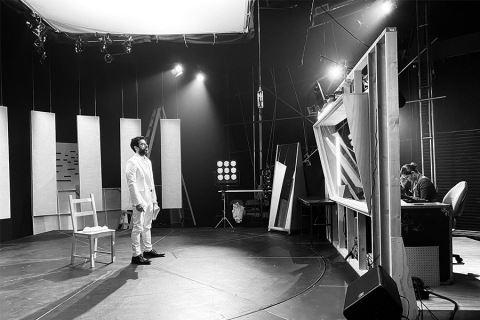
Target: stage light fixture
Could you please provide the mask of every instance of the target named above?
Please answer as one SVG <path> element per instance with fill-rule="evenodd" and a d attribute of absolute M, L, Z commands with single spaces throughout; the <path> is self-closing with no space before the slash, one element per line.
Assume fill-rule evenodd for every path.
<path fill-rule="evenodd" d="M 112 55 L 107 53 L 104 57 L 105 62 L 107 63 L 111 63 L 114 59 Z"/>
<path fill-rule="evenodd" d="M 196 77 L 197 80 L 200 81 L 204 81 L 205 79 L 205 75 L 202 73 L 198 73 Z"/>
<path fill-rule="evenodd" d="M 216 179 L 216 185 L 221 187 L 225 186 L 238 185 L 240 181 L 239 176 L 239 171 L 235 160 L 230 161 L 226 160 L 224 161 L 217 161 L 217 169 L 215 173 Z"/>
<path fill-rule="evenodd" d="M 388 14 L 393 11 L 394 7 L 394 4 L 390 1 L 386 1 L 381 5 L 381 9 L 383 13 L 384 14 Z"/>
<path fill-rule="evenodd" d="M 171 73 L 176 77 L 177 77 L 183 73 L 183 66 L 181 64 L 177 64 L 174 69 L 171 70 Z"/>
<path fill-rule="evenodd" d="M 80 37 L 79 36 L 75 43 L 75 52 L 77 53 L 81 53 L 84 49 L 84 40 Z"/>
<path fill-rule="evenodd" d="M 335 65 L 331 67 L 328 72 L 329 77 L 331 80 L 335 80 L 341 78 L 344 74 L 344 68 L 338 65 Z"/>

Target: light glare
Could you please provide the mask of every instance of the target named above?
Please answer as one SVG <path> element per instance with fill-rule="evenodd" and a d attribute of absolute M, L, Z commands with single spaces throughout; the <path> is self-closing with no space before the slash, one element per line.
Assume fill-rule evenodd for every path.
<path fill-rule="evenodd" d="M 205 77 L 206 76 L 202 73 L 198 73 L 196 77 L 197 80 L 200 81 L 204 81 Z"/>
<path fill-rule="evenodd" d="M 389 1 L 384 2 L 381 6 L 382 11 L 385 15 L 386 14 L 390 13 L 393 9 L 393 3 Z"/>
<path fill-rule="evenodd" d="M 333 80 L 341 78 L 343 74 L 343 69 L 342 67 L 338 65 L 335 65 L 331 67 L 328 72 L 328 75 L 331 80 Z"/>

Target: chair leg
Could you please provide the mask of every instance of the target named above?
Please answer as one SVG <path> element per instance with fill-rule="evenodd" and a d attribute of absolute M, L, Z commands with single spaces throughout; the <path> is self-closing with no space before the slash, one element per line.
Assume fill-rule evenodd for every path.
<path fill-rule="evenodd" d="M 96 260 L 97 255 L 98 245 L 98 238 L 95 238 L 94 241 L 94 257 Z"/>
<path fill-rule="evenodd" d="M 111 237 L 111 261 L 112 263 L 115 262 L 115 237 L 113 234 Z"/>
<path fill-rule="evenodd" d="M 93 268 L 95 267 L 95 261 L 94 263 L 95 257 L 95 249 L 96 239 L 94 239 L 90 238 L 90 267 Z"/>
<path fill-rule="evenodd" d="M 76 253 L 76 240 L 75 236 L 72 236 L 72 244 L 71 259 L 71 263 L 73 266 L 74 262 Z"/>

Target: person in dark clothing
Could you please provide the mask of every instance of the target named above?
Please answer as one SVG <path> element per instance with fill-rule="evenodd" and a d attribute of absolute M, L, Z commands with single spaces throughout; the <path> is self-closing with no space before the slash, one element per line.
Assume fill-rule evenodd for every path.
<path fill-rule="evenodd" d="M 412 191 L 414 199 L 421 199 L 433 202 L 437 201 L 437 191 L 434 185 L 430 179 L 418 171 L 416 163 L 412 162 L 413 163 L 403 165 L 401 169 L 400 176 L 401 180 L 405 179 L 409 181 L 412 187 L 411 191 Z"/>

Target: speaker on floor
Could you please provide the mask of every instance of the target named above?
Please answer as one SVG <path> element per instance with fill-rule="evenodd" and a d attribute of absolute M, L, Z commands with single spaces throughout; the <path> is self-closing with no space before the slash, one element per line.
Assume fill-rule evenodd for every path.
<path fill-rule="evenodd" d="M 390 320 L 401 319 L 403 310 L 398 289 L 396 284 L 382 266 L 375 266 L 362 276 L 350 284 L 347 288 L 345 299 L 343 314 L 347 320 L 365 319 Z"/>

